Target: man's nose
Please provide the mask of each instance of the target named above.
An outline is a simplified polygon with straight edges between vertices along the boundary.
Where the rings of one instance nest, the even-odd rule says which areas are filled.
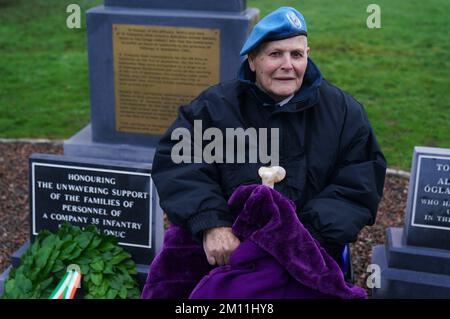
[[[281,67],[284,70],[291,70],[293,68],[292,64],[292,60],[289,54],[284,54],[286,55],[283,55]]]

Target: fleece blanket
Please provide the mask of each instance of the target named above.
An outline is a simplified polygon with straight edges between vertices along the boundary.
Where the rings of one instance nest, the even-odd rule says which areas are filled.
[[[294,203],[275,190],[263,185],[245,185],[239,187],[230,198],[228,204],[236,218],[232,228],[235,235],[241,240],[241,245],[230,255],[230,265],[216,267],[210,266],[207,262],[203,247],[195,241],[187,231],[177,226],[172,226],[166,231],[162,250],[151,263],[148,277],[141,296],[143,298],[239,299],[258,299],[263,298],[278,299],[340,298],[349,299],[366,297],[364,289],[347,283],[339,266],[309,233],[298,219]]]

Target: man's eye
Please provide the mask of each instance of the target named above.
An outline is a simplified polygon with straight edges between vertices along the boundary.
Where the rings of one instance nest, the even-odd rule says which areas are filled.
[[[273,57],[275,57],[280,56],[280,52],[271,52],[269,55]]]
[[[293,52],[292,55],[294,57],[300,58],[303,57],[303,53],[301,52]]]

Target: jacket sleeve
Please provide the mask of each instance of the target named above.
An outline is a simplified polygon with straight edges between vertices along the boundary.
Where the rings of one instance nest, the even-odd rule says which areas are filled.
[[[386,162],[373,131],[362,106],[350,97],[347,97],[349,105],[346,112],[340,135],[339,153],[336,167],[329,182],[323,190],[305,204],[300,214],[302,222],[311,233],[324,247],[328,251],[332,251],[334,247],[338,247],[357,240],[358,234],[365,225],[372,225],[375,221],[378,205],[382,197],[386,167]]]
[[[197,240],[201,241],[203,231],[209,228],[225,226],[231,226],[234,219],[231,214],[219,183],[220,175],[216,164],[207,164],[203,160],[199,163],[195,163],[193,156],[188,155],[186,161],[176,164],[171,157],[173,147],[180,142],[178,137],[172,139],[172,131],[181,129],[189,132],[191,139],[184,144],[191,149],[192,154],[194,154],[194,120],[202,120],[203,126],[208,124],[208,116],[206,109],[202,104],[208,102],[196,100],[189,105],[180,107],[178,117],[161,139],[156,150],[152,168],[152,177],[160,198],[160,204],[171,222],[176,225],[187,228]]]

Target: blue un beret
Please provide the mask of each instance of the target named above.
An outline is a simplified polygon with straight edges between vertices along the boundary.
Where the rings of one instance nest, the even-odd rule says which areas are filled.
[[[281,7],[260,20],[254,27],[250,35],[241,50],[240,55],[242,56],[248,54],[253,49],[263,42],[285,39],[299,35],[307,35],[307,28],[305,20],[302,14],[292,7]]]

